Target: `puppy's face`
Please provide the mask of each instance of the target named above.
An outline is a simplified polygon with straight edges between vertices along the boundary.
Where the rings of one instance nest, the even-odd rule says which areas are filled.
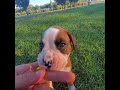
[[[73,35],[72,35],[68,32],[64,30],[64,29],[57,26],[53,26],[55,27],[52,27],[47,30],[43,33],[42,39],[40,43],[40,53],[38,55],[38,59],[37,57],[38,63],[40,66],[43,65],[48,67],[48,69],[53,70],[61,71],[64,70],[65,67],[68,63],[68,59],[72,48],[73,47],[74,49],[76,42],[76,41]],[[72,44],[72,47],[71,46]]]

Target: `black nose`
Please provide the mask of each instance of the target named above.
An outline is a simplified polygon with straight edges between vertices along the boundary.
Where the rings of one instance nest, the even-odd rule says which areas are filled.
[[[51,60],[47,62],[45,61],[44,60],[45,67],[46,65],[49,69],[50,68],[52,64],[52,60]]]

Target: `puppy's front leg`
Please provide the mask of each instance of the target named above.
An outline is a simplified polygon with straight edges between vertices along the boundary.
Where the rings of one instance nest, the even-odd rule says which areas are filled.
[[[71,84],[68,83],[68,86],[69,90],[76,90],[76,89],[73,83]]]

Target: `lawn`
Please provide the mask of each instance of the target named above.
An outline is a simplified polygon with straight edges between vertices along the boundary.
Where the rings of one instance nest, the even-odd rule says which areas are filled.
[[[33,62],[36,58],[39,51],[39,44],[41,33],[45,30],[51,26],[56,25],[58,25],[64,28],[65,28],[75,36],[77,41],[77,46],[76,50],[72,53],[71,54],[71,61],[73,66],[72,70],[76,75],[76,79],[74,83],[77,89],[78,90],[105,90],[105,5],[104,3],[100,3],[95,5],[85,6],[77,8],[73,8],[68,10],[47,13],[30,16],[29,17],[29,18],[22,17],[18,17],[16,18],[15,27],[15,55],[16,65],[20,65],[18,64]],[[62,83],[54,83],[54,87],[56,87],[56,90],[67,90],[67,85]]]

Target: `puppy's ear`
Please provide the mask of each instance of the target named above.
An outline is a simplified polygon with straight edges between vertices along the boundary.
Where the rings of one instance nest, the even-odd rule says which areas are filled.
[[[76,39],[71,33],[67,32],[68,35],[70,40],[71,45],[73,50],[75,50],[76,46]]]

